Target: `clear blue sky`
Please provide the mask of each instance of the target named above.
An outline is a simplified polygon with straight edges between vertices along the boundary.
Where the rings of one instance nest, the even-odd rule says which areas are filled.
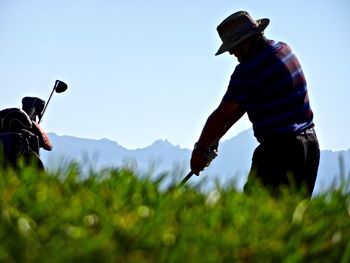
[[[214,54],[221,43],[215,28],[225,17],[236,11],[247,9],[255,19],[266,17],[272,21],[264,33],[269,38],[286,42],[290,45],[300,60],[306,75],[316,126],[322,149],[350,149],[350,90],[349,86],[350,64],[350,2],[346,0],[297,0],[293,1],[259,0],[232,1],[186,0],[169,1],[159,0],[140,1],[84,0],[0,0],[0,83],[1,91],[0,108],[21,106],[21,98],[26,95],[37,96],[47,100],[56,79],[64,80],[70,87],[66,94],[55,94],[43,119],[43,127],[50,132],[87,138],[109,138],[128,148],[138,148],[147,146],[157,139],[165,139],[183,147],[191,147],[196,140],[207,117],[220,101],[226,89],[231,74],[237,63],[234,57],[224,54],[215,58]],[[245,116],[228,134],[227,139],[252,126]]]

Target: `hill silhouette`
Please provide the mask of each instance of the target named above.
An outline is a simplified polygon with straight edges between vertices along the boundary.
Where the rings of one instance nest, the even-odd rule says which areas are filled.
[[[106,139],[96,140],[80,138],[69,136],[60,136],[53,133],[48,134],[54,146],[53,152],[41,152],[41,157],[47,169],[54,169],[63,163],[67,163],[73,160],[81,164],[86,168],[92,168],[95,170],[112,167],[128,166],[141,174],[150,173],[156,176],[162,173],[176,171],[179,181],[189,170],[189,162],[191,153],[191,149],[182,148],[172,144],[166,140],[157,140],[152,144],[144,148],[134,149],[128,149],[120,145],[116,142]],[[198,177],[191,178],[190,182],[197,182],[201,180],[207,181],[207,187],[211,187],[215,179],[221,184],[228,183],[234,181],[239,189],[243,187],[250,167],[252,154],[258,143],[256,141],[253,135],[253,131],[250,129],[240,133],[233,137],[220,143],[218,156],[206,170]],[[321,156],[319,170],[315,188],[315,192],[324,191],[332,185],[340,183],[340,175],[349,176],[350,165],[350,149],[346,151],[337,151],[325,150],[321,151]]]

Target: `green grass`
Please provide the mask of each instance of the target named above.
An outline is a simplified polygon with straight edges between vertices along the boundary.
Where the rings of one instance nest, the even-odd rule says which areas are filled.
[[[59,171],[50,173],[38,173],[34,168],[24,168],[17,172],[0,170],[0,262],[252,262],[350,262],[350,198],[344,188],[332,189],[325,193],[308,200],[298,194],[285,191],[277,199],[270,196],[258,186],[252,195],[246,196],[232,187],[218,188],[206,194],[188,186],[183,188],[171,187],[166,190],[159,190],[162,179],[156,182],[144,177],[141,178],[128,169],[107,170],[91,174],[87,179],[81,180],[81,172],[77,165],[73,164]]]

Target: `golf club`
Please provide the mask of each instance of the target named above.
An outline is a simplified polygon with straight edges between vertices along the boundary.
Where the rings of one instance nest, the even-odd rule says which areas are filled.
[[[38,124],[39,123],[40,123],[42,119],[44,113],[49,103],[54,92],[59,93],[65,92],[66,91],[68,87],[67,84],[62,81],[58,80],[56,80],[54,86],[54,87],[45,106],[40,116]]]
[[[189,180],[194,173],[193,171],[190,171],[185,178],[181,179],[183,180],[181,181],[179,186],[181,187],[182,186]]]

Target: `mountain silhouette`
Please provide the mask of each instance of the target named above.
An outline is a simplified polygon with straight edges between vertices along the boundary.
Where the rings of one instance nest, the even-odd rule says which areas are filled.
[[[144,148],[134,149],[128,149],[111,140],[106,139],[96,140],[80,138],[69,136],[60,136],[53,133],[48,134],[54,146],[53,152],[41,151],[41,157],[47,169],[55,169],[64,163],[68,163],[71,161],[76,161],[86,168],[91,168],[94,170],[113,167],[129,167],[141,174],[151,174],[154,176],[164,173],[172,173],[176,180],[179,180],[189,172],[189,165],[191,149],[182,148],[172,144],[166,140],[157,140],[152,144]],[[242,189],[246,180],[247,174],[250,168],[252,155],[255,148],[258,144],[254,138],[252,128],[238,134],[230,139],[220,142],[218,157],[212,161],[211,165],[207,167],[200,177],[193,176],[188,183],[195,183],[201,180],[206,181],[206,188],[211,187],[215,182],[219,182],[220,184],[235,183],[238,189]],[[315,187],[315,193],[323,191],[333,185],[339,184],[342,177],[350,177],[350,148],[346,151],[335,151],[325,150],[321,151],[321,156],[318,176]]]

